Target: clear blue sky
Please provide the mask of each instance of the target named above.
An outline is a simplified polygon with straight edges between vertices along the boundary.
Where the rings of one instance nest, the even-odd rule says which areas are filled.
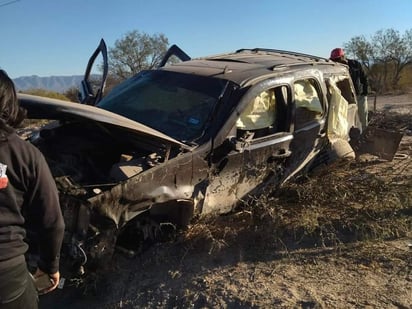
[[[114,46],[115,41],[130,31],[137,30],[151,35],[161,33],[165,34],[171,44],[177,44],[192,57],[202,56],[235,50],[241,48],[263,47],[290,50],[327,57],[332,48],[341,46],[355,36],[363,35],[369,38],[378,30],[393,28],[402,34],[407,30],[412,28],[412,0],[347,0],[343,1],[331,0],[179,0],[171,1],[157,0],[0,0],[0,67],[8,72],[12,78],[31,75],[45,76],[58,75],[74,75],[83,74],[89,57],[103,37],[109,47]]]

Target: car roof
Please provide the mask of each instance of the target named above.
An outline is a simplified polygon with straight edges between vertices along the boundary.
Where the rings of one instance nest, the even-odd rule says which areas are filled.
[[[336,63],[324,58],[311,55],[287,51],[261,48],[253,49],[241,49],[234,52],[193,59],[165,66],[160,69],[164,70],[185,73],[225,79],[230,80],[241,85],[252,79],[277,72],[283,72],[287,70],[298,70],[304,68],[313,68],[315,65],[321,67],[332,67],[337,65]]]

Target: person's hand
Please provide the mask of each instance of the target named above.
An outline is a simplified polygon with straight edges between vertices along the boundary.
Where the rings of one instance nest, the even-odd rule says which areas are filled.
[[[40,295],[48,293],[52,291],[57,288],[58,285],[60,280],[60,274],[58,270],[56,273],[51,274],[47,274],[41,270],[38,267],[37,269],[33,276],[34,278],[35,279],[40,277],[44,275],[48,275],[52,283],[53,284],[49,287],[43,290],[39,291],[39,293]]]

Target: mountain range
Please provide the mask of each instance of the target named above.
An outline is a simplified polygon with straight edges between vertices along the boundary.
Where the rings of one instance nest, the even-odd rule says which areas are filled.
[[[58,92],[62,93],[66,91],[72,87],[79,87],[80,83],[83,78],[83,75],[62,76],[58,76],[40,77],[36,75],[26,76],[20,77],[13,79],[17,91],[22,91],[32,89],[42,89],[50,91]]]

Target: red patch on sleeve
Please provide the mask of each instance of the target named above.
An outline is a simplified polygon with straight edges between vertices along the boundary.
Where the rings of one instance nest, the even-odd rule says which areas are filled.
[[[6,177],[0,177],[0,189],[3,189],[7,187],[8,183],[8,178]]]

